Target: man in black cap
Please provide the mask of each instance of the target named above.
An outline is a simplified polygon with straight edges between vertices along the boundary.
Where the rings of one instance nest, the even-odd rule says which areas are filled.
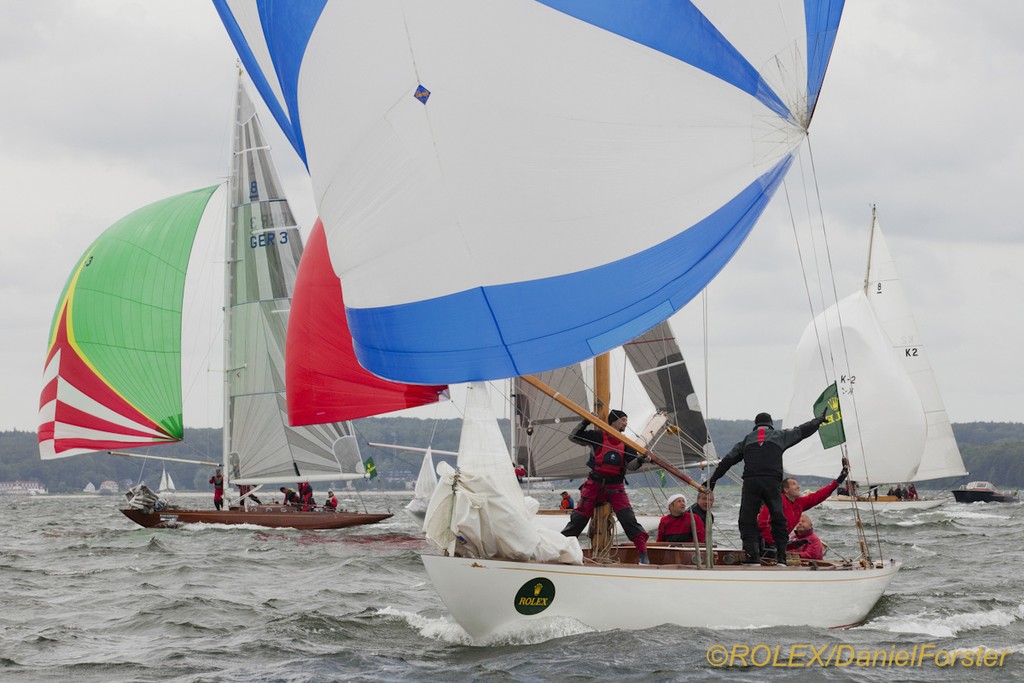
[[[637,521],[625,489],[625,470],[635,471],[650,459],[645,455],[641,455],[618,439],[603,431],[596,429],[588,430],[589,421],[584,420],[569,438],[575,443],[592,448],[587,464],[591,471],[581,490],[579,505],[572,513],[570,520],[561,533],[566,536],[578,537],[591,518],[595,505],[606,502],[610,503],[626,535],[634,544],[639,554],[641,564],[648,564],[647,547],[648,533]],[[610,410],[607,423],[621,433],[626,427],[628,419],[627,414],[620,410]]]
[[[742,460],[744,464],[743,480],[738,525],[744,549],[747,553],[749,563],[760,564],[760,536],[757,519],[762,502],[770,512],[772,534],[779,563],[785,564],[788,535],[787,522],[782,508],[783,452],[816,432],[819,426],[824,423],[823,417],[817,417],[793,429],[775,430],[772,418],[769,413],[758,413],[753,431],[736,444],[720,462],[708,482],[708,488],[713,490],[716,482],[735,464]]]

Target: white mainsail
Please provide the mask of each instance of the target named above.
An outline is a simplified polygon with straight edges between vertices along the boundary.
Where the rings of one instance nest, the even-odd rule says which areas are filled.
[[[918,481],[967,475],[937,383],[913,316],[901,281],[877,219],[873,212],[872,229],[865,292],[877,319],[887,336],[895,354],[913,383],[926,418],[927,432],[921,461],[913,480]]]

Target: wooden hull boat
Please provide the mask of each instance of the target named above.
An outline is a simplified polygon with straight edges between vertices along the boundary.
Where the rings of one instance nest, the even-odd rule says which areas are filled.
[[[391,514],[371,514],[351,512],[313,511],[300,511],[284,505],[261,505],[248,508],[234,508],[223,510],[199,510],[169,507],[159,511],[148,512],[138,509],[126,508],[121,510],[124,515],[141,526],[149,528],[175,528],[183,525],[200,523],[232,525],[245,524],[274,528],[293,528],[303,530],[328,530],[375,523],[390,518]]]
[[[860,496],[855,499],[859,506],[872,506],[875,510],[886,511],[911,510],[926,510],[940,507],[947,499],[934,499],[902,500],[894,496],[880,496],[874,499]],[[825,509],[847,509],[852,505],[854,498],[849,496],[832,496],[818,505]]]

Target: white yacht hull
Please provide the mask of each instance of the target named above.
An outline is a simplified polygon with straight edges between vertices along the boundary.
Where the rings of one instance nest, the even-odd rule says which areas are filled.
[[[862,500],[858,501],[858,506],[863,510],[871,507],[879,511],[924,510],[936,508],[945,503],[947,499],[924,499],[919,500],[875,501],[870,502]],[[844,497],[830,497],[818,505],[822,508],[834,510],[841,509],[848,509],[852,506],[851,499]]]
[[[595,630],[643,629],[667,623],[688,627],[735,628],[793,625],[836,628],[858,624],[867,616],[900,568],[900,563],[889,563],[883,568],[838,568],[721,566],[710,570],[678,565],[571,565],[422,555],[422,560],[438,593],[456,621],[475,639],[486,639],[529,622],[556,617],[573,619]],[[787,609],[784,605],[803,605],[807,609]],[[521,614],[520,609],[537,611],[533,614]]]

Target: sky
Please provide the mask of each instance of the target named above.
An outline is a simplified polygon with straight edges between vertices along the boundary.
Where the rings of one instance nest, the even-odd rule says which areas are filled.
[[[1024,307],[1024,228],[1019,206],[1024,176],[1024,128],[1018,122],[1024,103],[1023,5],[998,0],[905,2],[858,0],[847,5],[809,138],[815,172],[794,167],[785,186],[798,207],[801,188],[814,187],[827,235],[836,291],[842,296],[861,286],[872,204],[876,207],[952,421],[1024,421]],[[106,227],[133,210],[163,197],[224,181],[228,171],[230,118],[237,72],[233,49],[209,0],[0,1],[0,198],[5,209],[0,257],[3,354],[0,358],[0,430],[35,430],[41,376],[51,318],[66,277],[81,254]],[[780,191],[740,251],[700,297],[672,320],[706,414],[714,419],[750,419],[760,411],[784,414],[792,388],[794,348],[811,316],[786,196]],[[191,335],[185,371],[187,426],[220,426],[219,350]],[[299,223],[307,229],[316,217],[307,175],[269,115],[263,115],[280,174]],[[416,410],[418,416],[455,416],[456,406]],[[216,320],[218,284],[201,319]],[[220,267],[213,252],[199,251],[211,273]]]

